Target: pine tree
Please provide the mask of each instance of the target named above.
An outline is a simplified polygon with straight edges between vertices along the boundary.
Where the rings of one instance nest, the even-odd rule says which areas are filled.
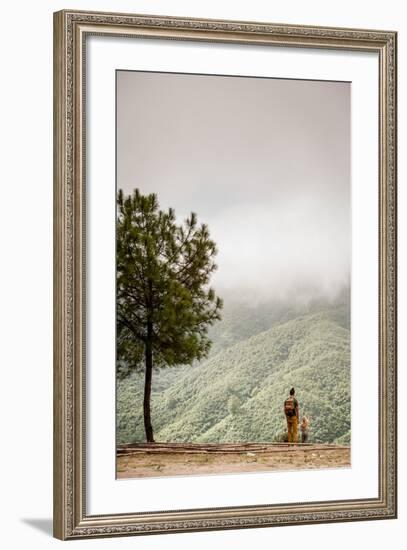
[[[150,407],[152,372],[155,367],[190,364],[207,356],[211,345],[208,335],[208,327],[220,318],[222,301],[208,285],[212,273],[217,267],[214,260],[217,251],[215,243],[210,239],[208,228],[204,223],[198,226],[197,215],[192,212],[183,225],[177,225],[174,210],[160,211],[156,194],[143,195],[136,188],[133,194],[125,197],[122,191],[118,192],[117,237],[117,350],[118,364],[126,365],[126,372],[136,369],[145,369],[145,379],[143,409],[145,433],[148,442],[154,442]]]

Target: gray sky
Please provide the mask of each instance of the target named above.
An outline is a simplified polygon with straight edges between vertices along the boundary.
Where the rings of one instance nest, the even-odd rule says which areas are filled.
[[[197,213],[199,221],[207,223],[211,234],[218,246],[218,269],[213,278],[213,286],[219,292],[244,293],[264,299],[310,291],[332,295],[345,284],[349,284],[351,231],[350,220],[350,83],[343,83],[118,71],[117,79],[117,186],[129,194],[136,186],[144,193],[156,192],[162,209],[173,207],[180,221],[192,211]]]

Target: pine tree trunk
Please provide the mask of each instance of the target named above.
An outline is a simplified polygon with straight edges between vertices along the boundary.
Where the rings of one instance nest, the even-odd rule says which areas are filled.
[[[144,422],[146,437],[147,442],[154,442],[153,429],[151,421],[151,389],[152,375],[153,363],[151,339],[152,333],[152,324],[148,322],[147,333],[147,340],[145,348],[145,360],[146,370],[145,379],[144,400],[143,404],[144,418]]]

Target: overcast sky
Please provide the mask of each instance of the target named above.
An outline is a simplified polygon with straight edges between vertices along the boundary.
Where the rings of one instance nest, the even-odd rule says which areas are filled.
[[[332,295],[350,280],[350,83],[343,83],[118,71],[117,79],[117,186],[129,194],[136,186],[144,193],[157,192],[161,209],[172,207],[181,221],[193,210],[200,221],[208,224],[211,235],[218,245],[218,269],[212,280],[217,292],[257,295],[263,299],[314,291]]]

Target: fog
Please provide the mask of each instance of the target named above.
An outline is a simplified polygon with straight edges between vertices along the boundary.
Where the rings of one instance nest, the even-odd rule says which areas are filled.
[[[207,223],[212,237],[218,245],[217,270],[212,277],[212,285],[220,295],[256,301],[299,297],[334,296],[350,281],[351,235],[350,155],[350,84],[346,83],[130,72],[119,71],[117,81],[117,187],[129,193],[137,186],[142,193],[157,193],[161,209],[173,207],[180,222],[192,211],[197,213],[199,221]]]

